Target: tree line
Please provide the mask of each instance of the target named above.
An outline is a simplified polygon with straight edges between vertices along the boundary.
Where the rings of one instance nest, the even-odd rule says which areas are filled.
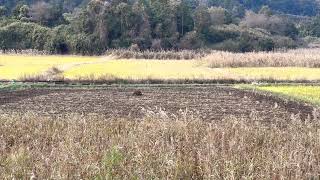
[[[107,49],[128,48],[135,50],[166,50],[193,49],[206,48],[241,52],[262,50],[269,51],[278,48],[293,48],[301,45],[303,36],[320,36],[320,21],[317,15],[318,11],[318,3],[314,0],[302,0],[298,1],[284,0],[203,0],[81,0],[52,0],[46,1],[24,0],[0,0],[0,50],[5,51],[11,49],[34,49],[51,53],[95,55],[104,53]],[[306,19],[302,21],[297,20],[286,13],[300,16]]]

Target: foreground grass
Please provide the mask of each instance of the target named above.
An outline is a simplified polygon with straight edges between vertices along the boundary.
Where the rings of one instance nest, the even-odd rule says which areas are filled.
[[[241,88],[254,89],[262,91],[271,92],[284,97],[289,98],[296,100],[312,103],[312,104],[320,106],[320,86],[304,85],[271,85],[263,86],[245,85],[239,86]]]
[[[94,117],[71,116],[63,119],[48,119],[31,115],[17,116],[0,115],[0,179],[27,179],[31,177],[39,179],[138,179],[306,179],[318,178],[320,171],[320,156],[319,121],[303,122],[293,119],[292,121],[276,120],[267,124],[261,123],[258,118],[246,119],[240,119],[228,118],[224,120],[215,122],[204,122],[190,116],[183,116],[177,119],[168,119],[161,113],[155,113],[143,120],[139,121],[105,119]]]

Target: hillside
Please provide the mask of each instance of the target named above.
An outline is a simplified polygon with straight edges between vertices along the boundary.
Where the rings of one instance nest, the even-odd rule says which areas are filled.
[[[262,8],[261,7],[266,5],[270,7],[272,10],[287,14],[302,15],[313,16],[318,14],[319,6],[319,2],[316,0],[254,0],[256,1],[248,0],[194,0],[192,4],[196,4],[203,3],[209,6],[220,6],[226,8],[230,10],[234,8],[242,8],[249,9],[257,11]],[[52,5],[53,5],[62,7],[63,11],[70,11],[77,7],[82,5],[86,5],[90,0],[45,0],[41,2],[45,2]],[[0,0],[0,5],[5,7],[11,10],[13,9],[18,5],[26,4],[30,6],[40,1],[37,0]],[[110,2],[117,2],[114,0],[107,0]],[[127,0],[122,2],[128,2]]]
[[[297,1],[287,0],[200,0],[182,0],[178,1],[162,0],[52,0],[43,1],[26,0],[0,0],[0,47],[3,52],[12,49],[18,50],[25,49],[34,49],[56,54],[82,54],[95,55],[104,53],[109,48],[129,48],[134,50],[191,49],[201,49],[206,48],[239,52],[256,51],[268,51],[280,48],[293,48],[307,44],[302,40],[307,36],[319,36],[320,22],[317,17],[319,10],[319,3],[315,0],[301,0]]]

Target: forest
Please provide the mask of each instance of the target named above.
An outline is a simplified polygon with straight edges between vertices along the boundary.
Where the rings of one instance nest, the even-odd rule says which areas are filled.
[[[105,53],[109,49],[119,49],[125,48],[135,50],[155,50],[212,49],[237,52],[260,51],[271,51],[275,49],[285,49],[303,46],[307,43],[305,39],[314,39],[320,36],[320,25],[319,8],[320,3],[316,0],[45,0],[0,0],[0,51],[33,49],[54,54],[66,54],[97,55]]]

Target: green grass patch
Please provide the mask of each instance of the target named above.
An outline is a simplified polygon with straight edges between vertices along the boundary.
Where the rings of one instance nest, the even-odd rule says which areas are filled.
[[[320,106],[320,85],[236,85],[237,88],[246,89],[252,89],[266,92],[270,92],[282,97],[305,102],[310,103],[314,105]]]

